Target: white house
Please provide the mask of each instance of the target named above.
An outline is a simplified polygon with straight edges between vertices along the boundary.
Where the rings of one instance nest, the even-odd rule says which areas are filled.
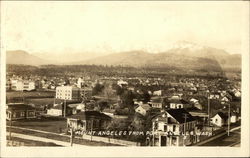
[[[47,110],[47,114],[53,116],[62,116],[63,114],[62,104],[58,104],[56,105],[51,108]]]
[[[117,81],[117,86],[118,84],[121,88],[123,85],[128,85],[128,82],[122,80],[118,80],[120,81]]]
[[[155,99],[151,99],[150,102],[148,102],[151,106],[153,108],[158,108],[162,109],[163,107],[163,102],[161,98],[153,98]]]
[[[235,91],[234,95],[237,97],[241,97],[241,92],[239,91]]]
[[[35,89],[35,83],[34,81],[24,80],[11,80],[11,89],[17,91],[30,91]]]
[[[157,96],[161,96],[162,94],[162,90],[156,90],[158,91],[154,91],[153,94],[153,95]]]
[[[84,82],[83,78],[79,77],[81,78],[78,78],[77,82],[77,86],[78,88],[82,88],[82,86],[84,83]]]
[[[196,128],[195,129],[196,125],[197,122],[193,116],[184,109],[170,109],[155,116],[152,120],[152,130],[154,134],[153,141],[153,146],[182,146],[187,145],[195,141],[191,136],[190,138],[191,133],[194,133]],[[188,136],[184,137],[184,135],[185,134]]]
[[[228,116],[221,112],[219,112],[213,116],[210,121],[211,123],[217,126],[222,127],[224,125],[226,125],[228,120],[227,121],[228,117]]]
[[[86,107],[85,104],[81,103],[77,103],[73,104],[68,104],[68,108],[69,106],[72,110],[72,114],[75,114],[81,111],[85,111]]]
[[[194,104],[199,102],[200,101],[194,98],[193,98],[189,100],[191,101],[190,102],[194,103]]]
[[[152,108],[147,104],[141,104],[143,105],[138,105],[135,110],[135,112],[139,113],[144,116],[147,114],[147,110],[148,111]]]

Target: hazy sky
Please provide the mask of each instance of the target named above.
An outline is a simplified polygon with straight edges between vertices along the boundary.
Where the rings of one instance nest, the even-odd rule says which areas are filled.
[[[151,52],[165,51],[177,41],[184,40],[219,48],[225,49],[232,53],[240,53],[241,42],[242,18],[243,2],[230,1],[210,2],[189,2],[180,1],[176,2],[164,1],[153,2],[148,1],[124,2],[106,1],[102,2],[78,1],[71,2],[67,1],[43,2],[28,1],[24,2],[20,2],[3,1],[1,6],[3,34],[5,46],[7,50],[14,50],[18,49],[25,50],[31,53],[42,52],[115,52],[131,50],[145,50]]]

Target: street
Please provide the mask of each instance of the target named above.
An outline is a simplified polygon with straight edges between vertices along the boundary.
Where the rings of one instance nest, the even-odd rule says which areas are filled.
[[[238,129],[234,131],[231,131],[229,136],[226,134],[225,134],[218,138],[213,140],[201,145],[202,146],[233,146],[235,147],[240,146],[240,135],[241,135],[240,133],[241,129]]]

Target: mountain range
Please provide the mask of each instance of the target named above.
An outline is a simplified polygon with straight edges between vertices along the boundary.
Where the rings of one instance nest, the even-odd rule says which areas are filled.
[[[183,41],[176,44],[166,52],[155,53],[151,53],[143,51],[132,51],[116,53],[108,54],[101,55],[97,53],[71,53],[62,60],[60,58],[61,54],[50,54],[36,53],[36,55],[31,54],[27,52],[21,50],[11,51],[7,51],[6,58],[8,64],[17,64],[36,65],[34,66],[50,64],[59,65],[63,64],[70,65],[111,65],[115,66],[119,65],[121,66],[144,67],[174,67],[183,69],[200,70],[200,69],[212,71],[220,71],[226,69],[241,69],[241,54],[230,54],[224,50],[205,46],[201,46],[197,44]]]

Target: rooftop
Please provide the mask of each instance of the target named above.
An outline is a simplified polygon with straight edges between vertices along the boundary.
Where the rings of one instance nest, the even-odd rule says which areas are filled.
[[[82,120],[85,120],[93,118],[97,118],[103,120],[110,120],[111,118],[111,117],[105,114],[98,111],[84,111],[80,112],[74,115],[67,117],[70,118]]]

